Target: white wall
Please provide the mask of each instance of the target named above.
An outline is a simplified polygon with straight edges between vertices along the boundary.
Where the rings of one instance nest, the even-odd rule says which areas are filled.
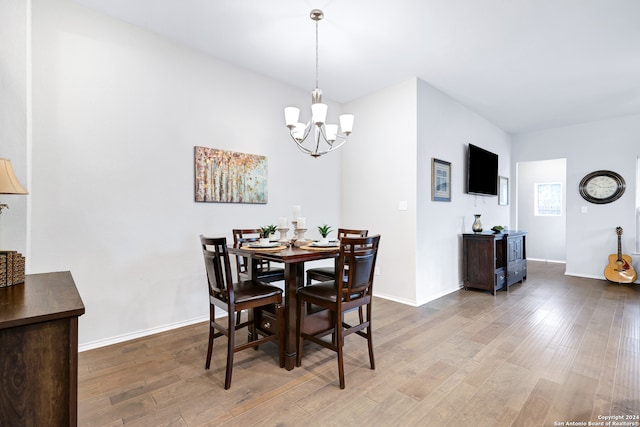
[[[309,94],[255,75],[65,0],[33,0],[33,132],[32,229],[30,273],[71,269],[86,307],[86,314],[80,318],[80,345],[85,347],[202,319],[208,315],[206,284],[198,234],[231,236],[231,229],[276,223],[281,216],[291,217],[293,204],[302,204],[309,228],[324,223],[338,225],[340,213],[340,156],[329,155],[316,160],[299,152],[289,138],[281,109],[286,105],[309,106]],[[193,149],[198,145],[268,156],[268,205],[194,203]],[[329,101],[330,116],[339,113],[339,106]]]
[[[29,45],[29,3],[24,0],[2,0],[0,4],[0,157],[9,159],[20,182],[29,190],[28,170],[29,132],[29,81],[28,77]],[[0,248],[16,250],[27,256],[27,211],[29,196],[19,195],[0,195],[0,202],[9,205],[9,209],[4,209],[0,217]]]
[[[368,229],[371,234],[381,234],[380,248],[377,263],[378,274],[375,278],[374,294],[402,302],[415,304],[416,262],[416,160],[416,80],[412,79],[344,105],[344,111],[355,114],[357,121],[354,125],[354,132],[342,153],[342,220],[346,228]],[[398,209],[400,201],[406,201],[408,209],[402,211]]]
[[[542,161],[524,162],[517,163],[517,219],[518,227],[528,231],[527,241],[527,258],[531,259],[555,262],[564,262],[566,257],[566,159],[555,159]],[[535,183],[553,183],[556,182],[562,183],[562,216],[534,216],[535,198]]]
[[[418,79],[418,140],[417,161],[418,165],[417,186],[418,207],[417,224],[417,303],[422,304],[458,288],[463,281],[461,266],[462,243],[461,234],[470,232],[474,214],[480,214],[484,229],[489,229],[495,225],[514,227],[510,222],[510,212],[508,206],[499,206],[497,197],[478,196],[466,194],[466,177],[467,147],[469,143],[482,147],[499,155],[498,175],[510,177],[511,147],[510,135],[437,89]],[[431,158],[452,162],[452,202],[431,201]]]
[[[499,174],[510,176],[510,135],[423,81],[414,78],[348,104],[343,108],[356,114],[360,124],[343,156],[343,220],[348,223],[357,221],[382,234],[379,264],[380,270],[375,283],[375,294],[418,306],[459,288],[461,281],[461,233],[471,231],[473,214],[480,213],[486,226],[511,224],[509,207],[498,206],[497,198],[465,195],[464,173],[466,166],[466,146],[472,143],[499,154]],[[452,202],[431,202],[431,157],[452,162]],[[399,210],[399,201],[407,201],[407,211]]]
[[[640,114],[618,118],[553,129],[514,136],[512,162],[567,158],[566,211],[567,215],[566,260],[566,273],[570,275],[598,278],[602,278],[608,255],[617,252],[617,237],[615,231],[616,226],[621,226],[625,231],[622,240],[623,252],[629,253],[634,249],[635,227],[635,198],[636,190],[635,173],[635,160],[640,152]],[[610,204],[600,205],[591,204],[582,199],[578,191],[579,182],[587,173],[602,169],[616,171],[622,175],[626,182],[626,191],[620,199]],[[634,268],[638,268],[637,256],[634,260]],[[581,213],[581,207],[586,207],[587,213]]]

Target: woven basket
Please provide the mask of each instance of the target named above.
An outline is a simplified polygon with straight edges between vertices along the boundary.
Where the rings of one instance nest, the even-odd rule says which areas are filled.
[[[0,251],[0,287],[6,287],[22,283],[25,281],[25,259],[18,251]]]

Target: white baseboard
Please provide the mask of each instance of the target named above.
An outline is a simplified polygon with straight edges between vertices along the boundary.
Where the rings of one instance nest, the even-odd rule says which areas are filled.
[[[377,297],[407,305],[414,307],[418,307],[441,297],[457,291],[462,288],[461,284],[459,287],[452,289],[446,290],[438,294],[431,296],[427,299],[423,301],[418,302],[404,299],[389,295],[381,293],[374,292],[374,296]]]
[[[135,332],[125,334],[100,340],[93,341],[88,343],[84,343],[78,346],[78,351],[81,352],[98,348],[123,342],[151,335],[202,322],[206,322],[209,320],[209,316],[204,316],[183,321]]]
[[[374,292],[373,296],[392,301],[411,306],[416,307],[417,307],[417,305],[415,301],[408,300],[388,295],[387,294]]]
[[[530,261],[534,261],[550,263],[555,263],[566,264],[566,261],[564,260],[554,260],[542,259],[532,258],[528,257],[527,260]]]
[[[598,276],[585,274],[568,272],[569,271],[565,271],[564,275],[578,277],[593,279],[606,280],[602,275]]]
[[[443,291],[438,294],[433,295],[431,296],[427,299],[419,302],[419,306],[426,304],[441,297],[445,296],[449,294],[457,291],[463,288],[463,286],[461,283],[458,287]]]

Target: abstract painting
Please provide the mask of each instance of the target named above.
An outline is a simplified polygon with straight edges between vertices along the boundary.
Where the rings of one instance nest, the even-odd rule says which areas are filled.
[[[268,199],[267,194],[267,158],[263,156],[234,152],[211,148],[196,146],[194,151],[195,183],[195,202],[237,203],[266,204]]]

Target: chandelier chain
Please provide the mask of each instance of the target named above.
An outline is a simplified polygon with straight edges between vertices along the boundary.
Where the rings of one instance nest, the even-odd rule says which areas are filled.
[[[319,40],[318,20],[315,21],[316,31],[316,89],[320,88],[319,87],[319,48],[319,44],[318,40]]]

